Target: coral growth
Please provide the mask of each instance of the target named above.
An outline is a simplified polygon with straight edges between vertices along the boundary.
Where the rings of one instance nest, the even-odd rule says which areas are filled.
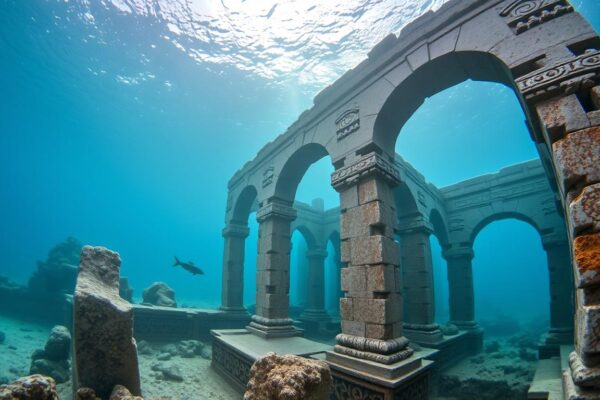
[[[278,355],[269,352],[267,355],[257,360],[253,365],[250,372],[250,378],[243,400],[268,400],[272,399],[293,400],[320,400],[329,398],[330,387],[332,379],[328,365],[324,362],[291,355]]]
[[[56,383],[52,378],[36,374],[21,378],[10,384],[0,386],[0,400],[58,400],[59,398],[56,389]]]

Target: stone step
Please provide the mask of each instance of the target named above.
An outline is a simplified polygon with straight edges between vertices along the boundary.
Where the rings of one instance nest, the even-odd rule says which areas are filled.
[[[534,400],[534,399],[555,400],[559,400],[563,398],[562,378],[561,369],[561,359],[557,357],[553,357],[551,358],[539,360],[533,380],[529,388],[527,399]]]

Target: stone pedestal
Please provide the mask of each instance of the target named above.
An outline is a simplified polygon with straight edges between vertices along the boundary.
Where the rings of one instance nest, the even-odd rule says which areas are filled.
[[[245,240],[250,232],[247,225],[230,223],[226,227],[222,232],[224,239],[223,275],[222,286],[222,297],[221,310],[241,315],[247,315],[247,312],[243,305],[243,276],[245,245]]]
[[[294,327],[288,313],[289,309],[290,261],[290,222],[296,218],[296,212],[289,203],[276,198],[267,200],[257,212],[257,219],[259,223],[259,235],[257,269],[256,313],[247,328],[251,332],[264,338],[281,337],[300,335],[302,332]]]
[[[449,297],[450,315],[450,322],[462,330],[473,331],[477,331],[480,329],[474,319],[474,297],[473,286],[472,261],[474,254],[471,247],[459,246],[451,246],[443,250],[443,256],[447,262],[448,270]]]
[[[433,232],[431,225],[421,216],[400,219],[399,232],[401,248],[401,265],[403,281],[404,307],[404,335],[412,341],[424,345],[437,343],[443,341],[443,336],[438,324],[434,323],[435,317],[435,308],[433,274],[433,268],[429,235]]]

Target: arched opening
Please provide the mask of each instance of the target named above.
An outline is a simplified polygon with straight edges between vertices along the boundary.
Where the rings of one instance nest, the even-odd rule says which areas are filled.
[[[325,263],[325,306],[327,311],[332,317],[337,318],[339,317],[339,298],[342,296],[340,280],[341,269],[340,254],[340,237],[339,233],[336,229],[328,237],[326,251],[327,249],[327,257]]]
[[[535,226],[520,219],[498,216],[498,218],[487,220],[476,235],[474,242],[473,277],[476,313],[479,322],[486,334],[486,347],[495,347],[498,342],[501,349],[522,352],[520,359],[536,359],[535,354],[542,335],[549,331],[549,291],[548,268],[545,252],[541,244],[540,235]]]
[[[299,227],[293,231],[291,238],[290,265],[290,317],[297,319],[304,308],[305,308],[308,295],[308,288],[309,282],[307,253],[314,240],[311,233],[304,227]]]
[[[243,305],[252,313],[254,313],[254,307],[256,300],[256,256],[258,245],[258,223],[256,220],[256,212],[252,212],[249,217],[248,222],[249,234],[245,241],[244,248],[245,259],[243,274]]]

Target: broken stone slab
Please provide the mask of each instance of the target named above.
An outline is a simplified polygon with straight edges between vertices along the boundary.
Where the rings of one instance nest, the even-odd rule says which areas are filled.
[[[329,398],[332,380],[331,373],[329,367],[325,362],[292,355],[278,355],[274,353],[268,353],[267,355],[257,360],[253,365],[250,372],[250,379],[243,400],[252,400],[284,399],[289,400],[324,400]]]
[[[80,265],[74,299],[73,340],[74,391],[82,387],[93,388],[100,398],[108,398],[116,384],[124,385],[136,396],[141,394],[139,370],[135,340],[133,338],[133,313],[131,305],[119,296],[119,273],[121,261],[119,254],[103,247],[86,246],[82,248]]]

